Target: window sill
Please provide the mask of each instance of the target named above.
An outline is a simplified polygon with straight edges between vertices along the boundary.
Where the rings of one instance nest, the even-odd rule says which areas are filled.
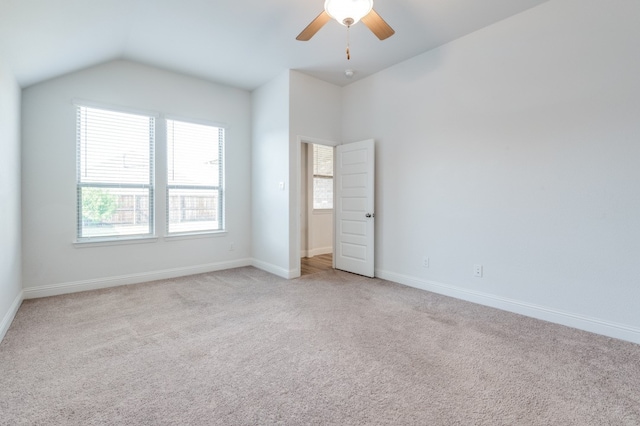
[[[153,243],[157,242],[158,238],[156,235],[151,237],[137,237],[117,239],[105,239],[95,238],[83,240],[77,240],[72,243],[75,248],[84,248],[104,246],[127,245],[134,244],[138,244]]]
[[[227,231],[212,231],[210,232],[186,233],[177,233],[164,236],[162,240],[169,241],[176,241],[189,239],[206,238],[211,238],[222,237],[227,235]]]
[[[315,215],[324,215],[331,214],[333,213],[333,209],[331,208],[327,209],[313,209],[312,213]]]

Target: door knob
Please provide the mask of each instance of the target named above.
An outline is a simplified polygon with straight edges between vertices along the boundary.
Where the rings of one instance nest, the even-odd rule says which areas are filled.
[[[365,217],[367,218],[371,218],[376,216],[375,215],[370,213],[366,213]]]

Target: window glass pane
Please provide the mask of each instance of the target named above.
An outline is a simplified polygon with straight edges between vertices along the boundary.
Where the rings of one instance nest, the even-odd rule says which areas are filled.
[[[333,209],[333,148],[328,146],[313,144],[313,169],[314,173],[313,182],[313,209]]]
[[[333,176],[333,147],[321,145],[313,144],[314,156],[314,175]]]
[[[169,214],[169,232],[190,232],[222,229],[219,221],[219,191],[215,189],[172,189],[170,188],[168,192]]]
[[[167,120],[167,169],[168,173],[167,190],[167,221],[168,233],[179,233],[217,231],[223,229],[222,192],[223,164],[224,128],[171,120]]]
[[[129,183],[148,184],[150,179],[150,117],[89,108],[81,108],[79,128],[79,159],[80,163],[79,181],[83,183]]]
[[[315,177],[313,182],[314,192],[314,209],[333,209],[333,178],[321,178]]]
[[[149,189],[92,187],[81,187],[81,207],[82,215],[80,231],[83,238],[93,237],[136,235],[148,233],[150,226],[150,214]]]
[[[219,140],[223,129],[215,127],[171,120],[167,120],[168,168],[168,184],[173,185],[190,185],[219,186],[220,155]]]
[[[153,117],[85,107],[78,107],[77,137],[78,231],[78,238],[115,237],[138,235],[150,235],[153,231],[153,190],[152,186],[154,134],[155,121]]]

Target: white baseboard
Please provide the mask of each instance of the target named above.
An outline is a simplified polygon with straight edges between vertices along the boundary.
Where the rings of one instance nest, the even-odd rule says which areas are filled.
[[[317,248],[305,251],[302,251],[302,256],[300,257],[312,257],[320,255],[333,253],[333,247],[329,246],[330,247]]]
[[[255,259],[252,259],[251,265],[257,268],[281,277],[287,279],[291,279],[296,278],[300,276],[300,267],[292,270],[288,270],[272,264]]]
[[[640,345],[640,329],[638,328],[562,311],[490,294],[466,289],[428,280],[423,280],[413,277],[382,270],[376,270],[376,277],[424,290],[511,312],[562,325],[635,343]]]
[[[16,297],[13,302],[8,311],[3,318],[0,324],[0,342],[2,341],[14,319],[21,305],[24,298],[23,290]]]
[[[99,278],[65,283],[54,284],[28,288],[23,289],[25,299],[45,297],[71,293],[145,282],[210,272],[238,267],[249,266],[252,264],[251,259],[241,259],[232,261],[206,264],[141,273]]]

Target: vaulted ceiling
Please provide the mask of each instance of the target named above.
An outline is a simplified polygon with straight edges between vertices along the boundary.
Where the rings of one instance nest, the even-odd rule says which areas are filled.
[[[337,85],[344,85],[542,3],[549,0],[374,0],[374,8],[396,31],[395,35],[381,42],[361,23],[355,24],[350,33],[351,60],[347,60],[345,53],[347,32],[345,27],[332,20],[308,42],[296,41],[297,34],[323,10],[324,0],[0,0],[0,61],[8,63],[22,87],[70,72],[114,59],[127,59],[250,90],[260,86],[287,69],[295,69]],[[347,79],[344,73],[346,69],[354,69],[353,79]]]

